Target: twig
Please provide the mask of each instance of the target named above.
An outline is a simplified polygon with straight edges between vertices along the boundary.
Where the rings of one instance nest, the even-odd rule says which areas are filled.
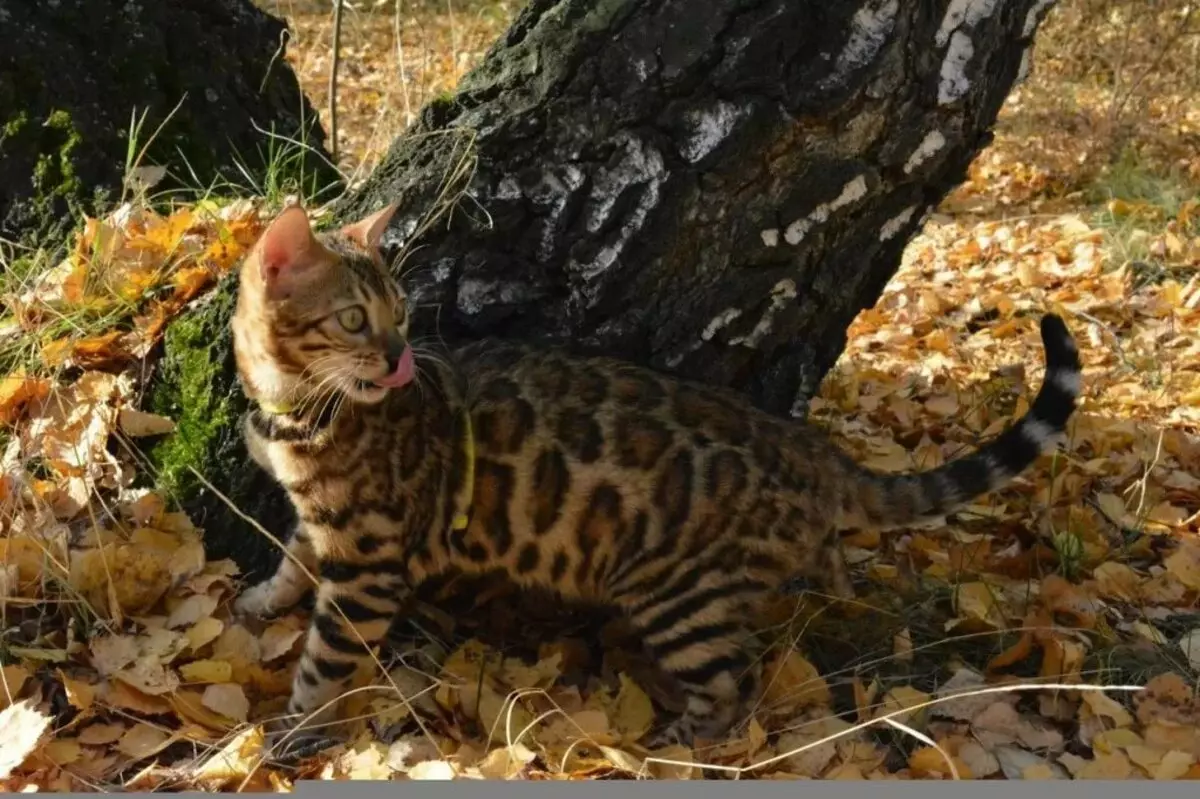
[[[404,60],[404,48],[402,40],[402,30],[403,0],[396,0],[396,6],[394,20],[394,34],[396,45],[398,68],[404,106],[406,129],[411,123],[413,118],[411,104],[409,85]]]
[[[331,153],[335,164],[339,159],[338,127],[337,108],[337,82],[341,51],[341,19],[344,0],[334,0],[332,58],[329,82],[329,101],[330,121]]]

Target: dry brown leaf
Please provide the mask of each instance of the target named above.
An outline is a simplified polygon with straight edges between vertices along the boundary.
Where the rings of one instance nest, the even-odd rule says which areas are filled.
[[[831,700],[831,693],[827,683],[814,666],[797,651],[792,650],[770,661],[764,670],[763,710],[772,713],[791,713],[807,707],[828,705]]]
[[[57,673],[69,703],[79,710],[86,710],[91,707],[95,699],[95,688],[90,683],[68,677],[59,669]]]
[[[932,696],[909,686],[897,686],[885,694],[882,704],[875,713],[876,718],[887,716],[895,721],[911,725],[921,726],[921,720],[929,709],[917,707],[931,701]],[[918,708],[907,713],[898,711],[906,711],[911,708]]]
[[[143,722],[130,728],[121,738],[115,748],[120,752],[135,760],[141,760],[154,755],[163,750],[173,742],[173,738],[168,732]]]
[[[641,738],[654,725],[655,715],[651,700],[638,684],[622,672],[619,676],[621,686],[615,701],[613,724],[615,728],[621,735],[624,742],[631,743]]]
[[[78,740],[81,744],[99,746],[114,743],[122,738],[128,729],[125,725],[112,723],[96,723],[83,728],[78,735]]]
[[[18,664],[4,665],[0,671],[0,708],[7,707],[13,698],[19,694],[31,676],[29,670]]]

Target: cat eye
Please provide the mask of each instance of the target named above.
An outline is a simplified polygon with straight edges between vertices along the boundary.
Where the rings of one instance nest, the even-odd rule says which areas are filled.
[[[362,331],[366,325],[367,321],[365,310],[361,306],[355,305],[343,309],[337,313],[337,319],[340,325],[349,333],[358,333]]]

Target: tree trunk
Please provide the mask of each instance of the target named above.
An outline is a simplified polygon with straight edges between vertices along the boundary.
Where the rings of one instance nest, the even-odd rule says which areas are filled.
[[[399,198],[401,206],[383,244],[406,254],[399,267],[418,307],[414,328],[452,342],[487,335],[556,341],[613,354],[681,376],[741,390],[769,412],[799,415],[844,347],[845,329],[861,309],[873,306],[927,212],[964,178],[968,165],[987,143],[1001,105],[1025,66],[1046,0],[534,0],[452,97],[429,105],[413,132],[399,139],[367,183],[337,209],[340,219],[357,217]],[[256,496],[277,497],[276,490],[256,481],[248,510],[270,527],[273,520],[255,512]],[[236,517],[217,509],[219,527],[242,536],[247,529]],[[449,213],[433,220],[462,191]]]
[[[0,213],[0,237],[33,245],[62,245],[81,213],[95,213],[121,195],[133,122],[145,116],[131,146],[137,150],[149,144],[141,165],[169,165],[171,171],[155,191],[186,185],[206,187],[221,178],[241,185],[248,182],[238,163],[259,181],[268,173],[322,187],[335,181],[337,173],[324,162],[323,137],[315,114],[283,56],[285,24],[245,0],[38,0],[0,0]],[[313,152],[268,165],[271,145],[263,130],[311,144]]]

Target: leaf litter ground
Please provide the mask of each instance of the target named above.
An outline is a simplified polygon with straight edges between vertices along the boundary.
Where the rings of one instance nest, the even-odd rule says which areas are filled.
[[[5,426],[0,583],[4,614],[0,778],[9,790],[157,789],[289,790],[295,779],[559,779],[736,777],[746,779],[1200,779],[1200,372],[1200,226],[1195,139],[1200,113],[1165,84],[1155,88],[1116,157],[1096,161],[1097,142],[1115,142],[1111,92],[1068,78],[1092,69],[1055,45],[1089,12],[1082,0],[1067,5],[1044,31],[1035,75],[1007,104],[996,139],[914,241],[884,295],[849,331],[850,345],[809,409],[853,455],[882,470],[929,468],[972,448],[1024,411],[1042,375],[1036,318],[1046,309],[1065,314],[1082,347],[1085,397],[1065,445],[1011,487],[925,529],[848,536],[843,542],[857,582],[858,599],[839,603],[795,587],[770,613],[767,690],[756,712],[726,741],[700,742],[694,750],[644,751],[636,740],[672,706],[668,685],[645,663],[620,623],[515,593],[502,581],[431,586],[382,658],[389,678],[347,699],[349,742],[286,768],[265,751],[260,722],[282,710],[301,643],[305,611],[269,622],[236,622],[228,609],[240,585],[235,563],[206,559],[200,530],[150,486],[136,440],[172,434],[173,422],[137,408],[143,361],[174,316],[232,269],[261,229],[266,209],[254,201],[208,202],[159,214],[136,203],[84,225],[66,260],[5,296],[0,414]]]

